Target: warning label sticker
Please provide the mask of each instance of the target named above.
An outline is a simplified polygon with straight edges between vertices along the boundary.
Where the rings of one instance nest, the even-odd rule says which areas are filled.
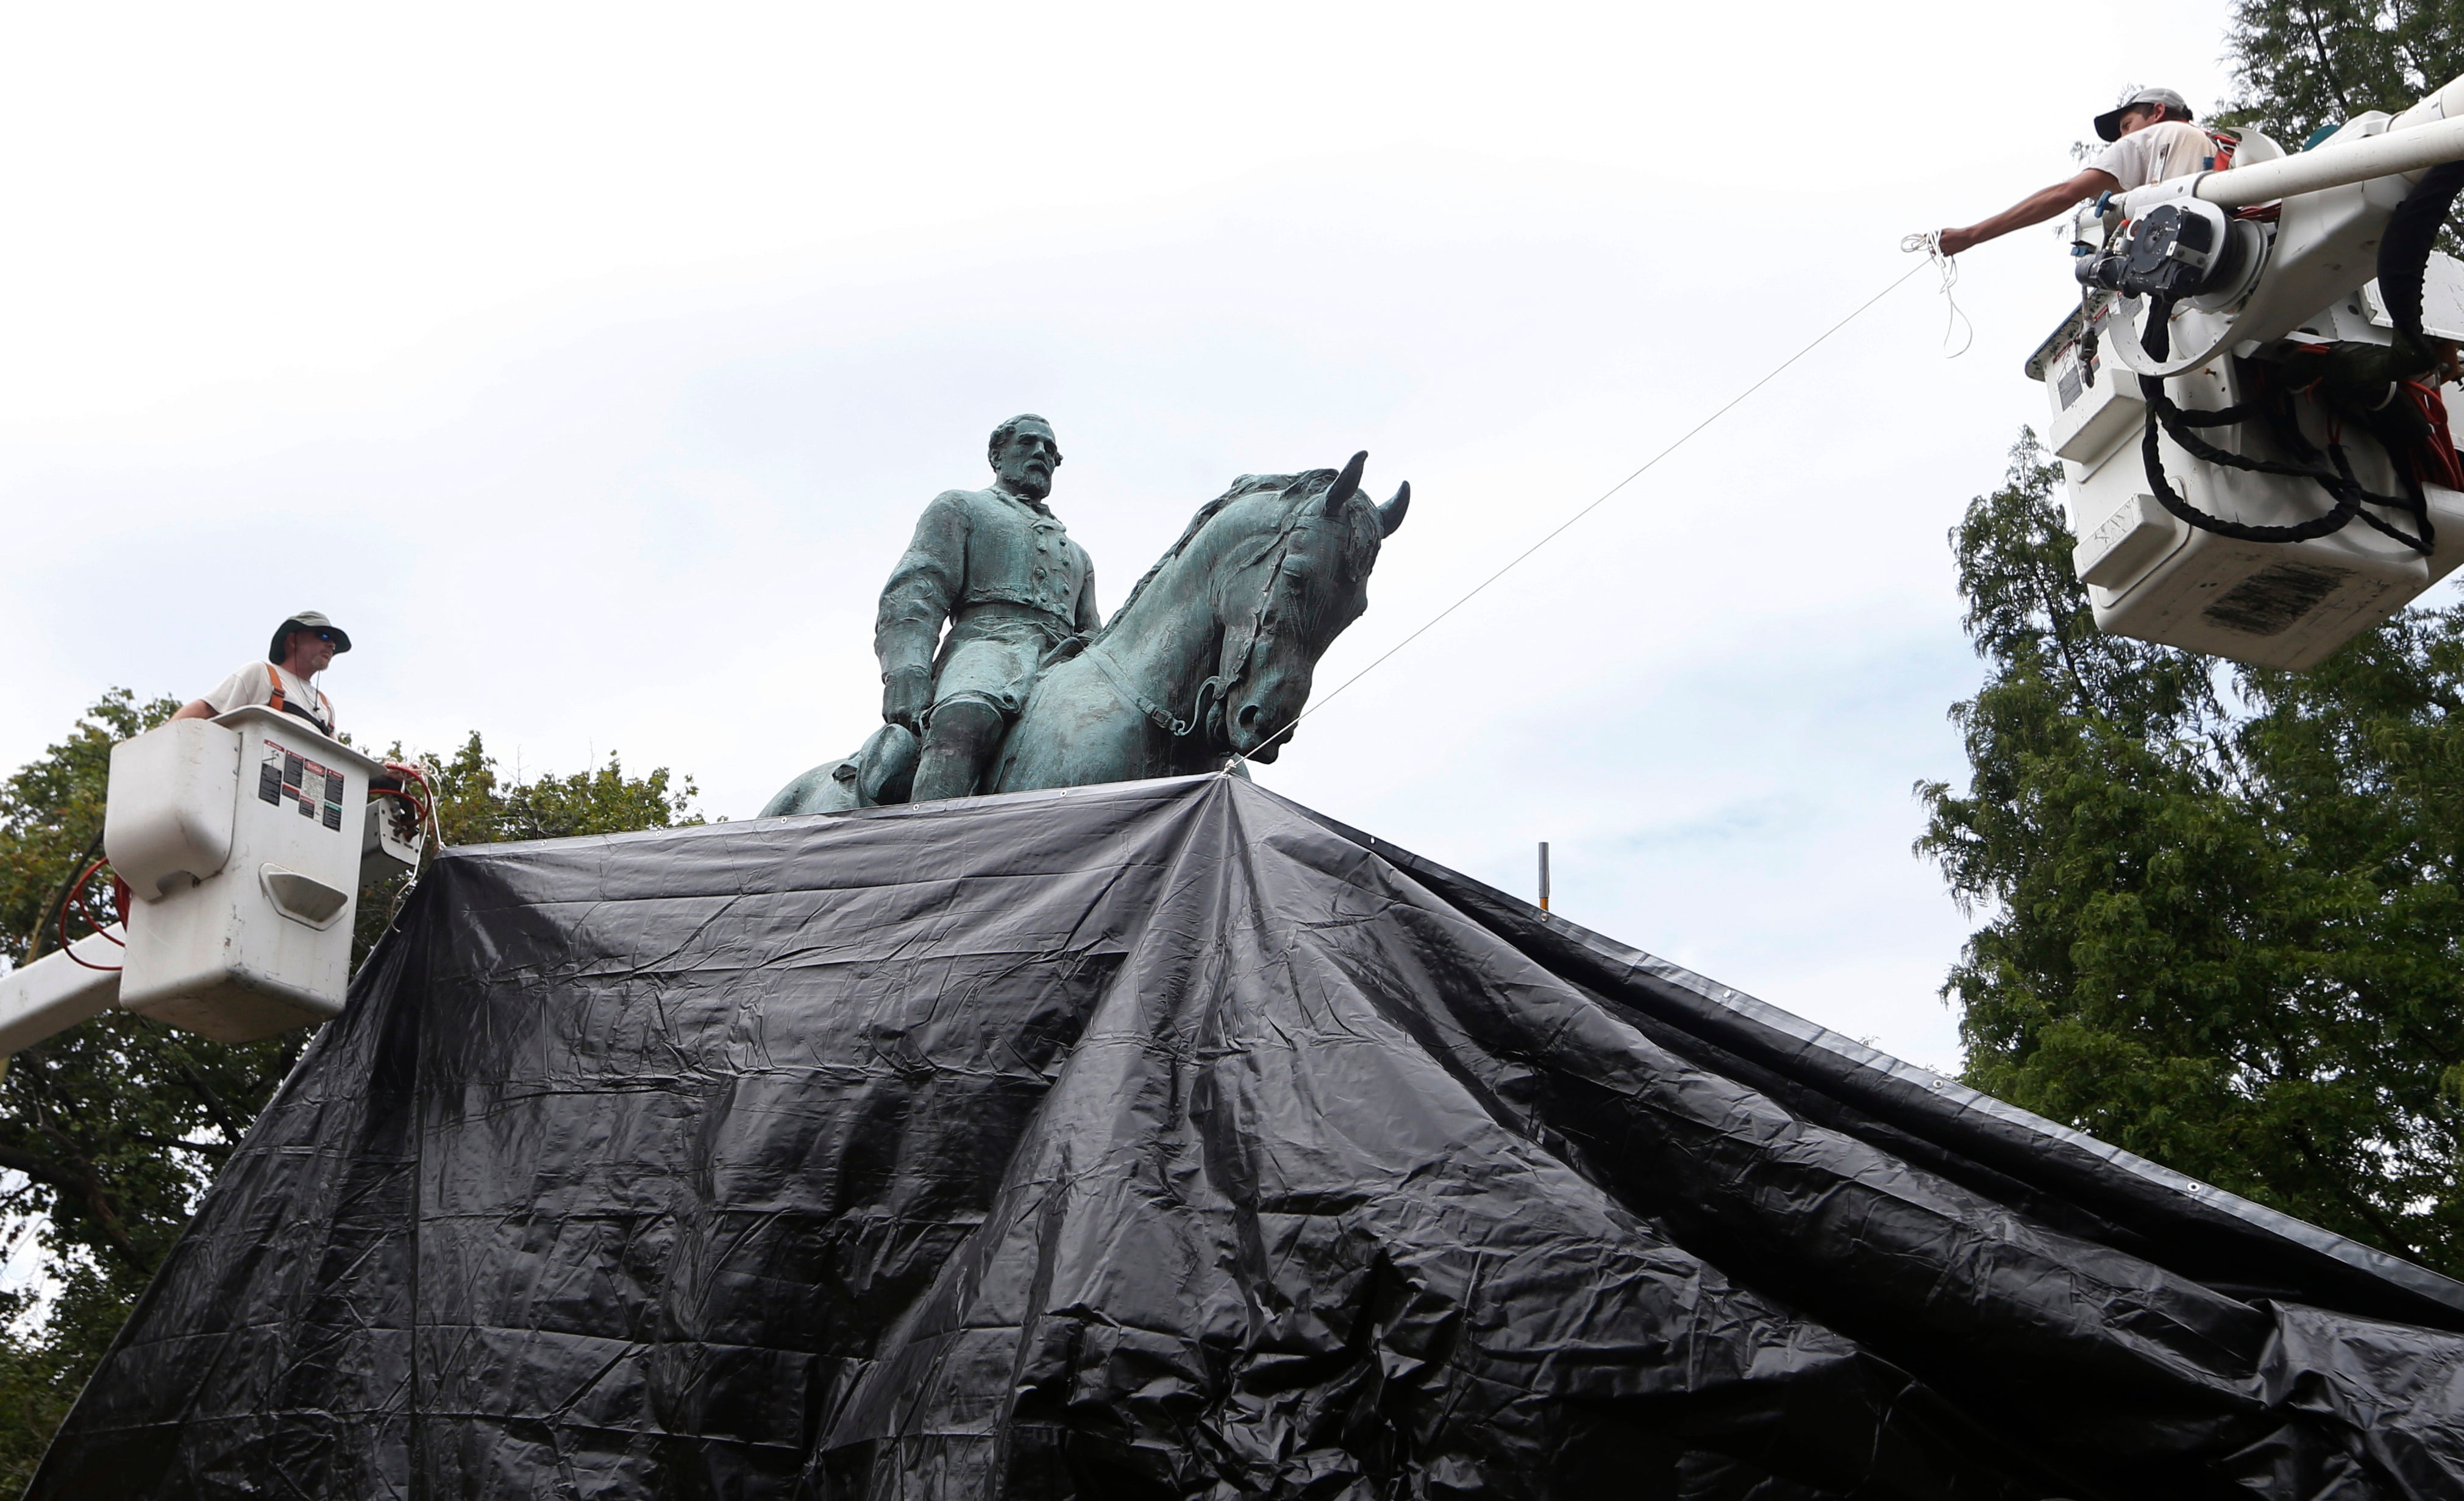
[[[258,796],[262,801],[278,806],[288,799],[295,803],[300,816],[318,818],[327,830],[341,830],[344,778],[341,772],[307,759],[274,741],[266,740],[259,772]]]

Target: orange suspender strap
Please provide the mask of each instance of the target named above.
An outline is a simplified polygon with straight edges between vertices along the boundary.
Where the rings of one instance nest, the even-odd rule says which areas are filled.
[[[269,663],[268,673],[272,695],[270,706],[275,711],[300,714],[301,710],[286,709],[286,699],[279,673]],[[308,718],[321,729],[329,724],[330,720],[319,720],[311,709],[302,716]],[[330,707],[319,690],[317,694],[319,707]]]

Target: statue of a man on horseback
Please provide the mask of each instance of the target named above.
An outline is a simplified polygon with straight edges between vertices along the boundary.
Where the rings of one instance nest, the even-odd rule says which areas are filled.
[[[931,502],[881,595],[874,640],[884,685],[883,720],[922,736],[909,800],[968,795],[976,792],[1033,686],[1041,661],[1058,644],[1100,625],[1091,561],[1045,503],[1062,456],[1049,424],[1030,413],[1001,424],[991,435],[987,453],[997,480],[989,489],[944,491]],[[894,737],[875,737],[891,757],[904,743]]]
[[[1239,476],[1223,494],[1200,507],[1181,537],[1134,586],[1111,622],[1099,620],[1089,560],[1044,503],[1060,455],[1047,423],[1022,415],[994,431],[989,454],[999,481],[988,490],[944,492],[931,503],[882,595],[875,640],[884,681],[883,725],[855,754],[822,763],[787,783],[762,811],[762,816],[836,812],[984,793],[1014,793],[1216,771],[1275,759],[1305,708],[1319,657],[1366,608],[1368,576],[1411,504],[1408,484],[1380,505],[1361,490],[1366,453],[1338,468]]]

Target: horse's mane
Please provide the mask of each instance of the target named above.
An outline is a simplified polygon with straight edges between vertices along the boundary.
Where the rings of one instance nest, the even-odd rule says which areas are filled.
[[[1103,641],[1127,616],[1144,590],[1226,506],[1239,499],[1271,490],[1284,490],[1289,503],[1287,509],[1321,496],[1337,478],[1337,470],[1321,468],[1291,474],[1245,474],[1238,477],[1224,493],[1201,506],[1181,535],[1140,578],[1090,642]]]

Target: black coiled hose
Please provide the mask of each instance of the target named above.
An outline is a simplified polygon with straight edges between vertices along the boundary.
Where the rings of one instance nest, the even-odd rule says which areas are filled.
[[[2139,384],[2150,410],[2142,446],[2145,469],[2156,499],[2171,514],[2196,528],[2239,540],[2290,543],[2330,534],[2356,518],[2417,553],[2431,553],[2435,535],[2418,481],[2398,462],[2405,496],[2377,495],[2358,483],[2342,445],[2330,443],[2323,454],[2301,434],[2286,395],[2273,404],[2251,400],[2218,411],[2184,410],[2168,398],[2163,379],[2142,375]],[[2196,459],[2240,470],[2311,479],[2335,502],[2328,512],[2305,522],[2280,526],[2255,526],[2213,516],[2193,507],[2172,488],[2164,470],[2159,443],[2160,429]],[[2428,257],[2459,192],[2464,190],[2464,161],[2431,167],[2397,207],[2381,238],[2377,271],[2383,299],[2401,338],[2416,343],[2423,337],[2420,320]],[[2252,459],[2210,444],[2194,430],[2253,420],[2264,422],[2275,438],[2296,456],[2296,462]],[[2151,299],[2144,348],[2157,361],[2168,356],[2171,301]],[[2407,533],[2362,508],[2365,504],[2404,511],[2414,520],[2418,533]]]

